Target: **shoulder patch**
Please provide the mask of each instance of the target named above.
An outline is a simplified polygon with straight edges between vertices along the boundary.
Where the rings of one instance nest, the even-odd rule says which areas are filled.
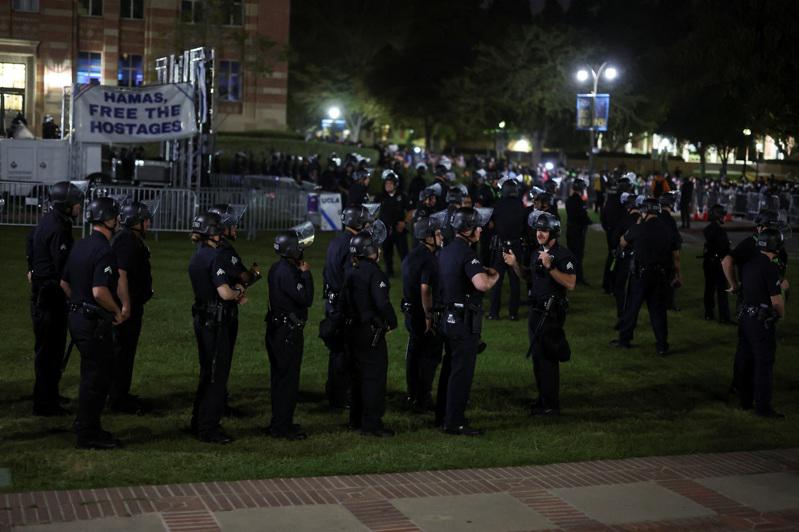
[[[569,270],[573,270],[574,268],[573,262],[569,261],[566,266],[567,269]]]
[[[475,265],[480,264],[480,262],[477,258],[473,258],[470,263]]]
[[[112,270],[111,266],[106,266],[103,271],[103,272],[108,274],[112,274]]]
[[[59,251],[65,251],[67,248],[66,244],[64,244],[62,243],[59,249],[61,250]]]
[[[298,292],[303,290],[304,285],[301,283],[297,283],[296,288]]]
[[[221,268],[220,268],[216,271],[216,275],[218,276],[222,276],[225,275],[225,271]]]
[[[231,262],[234,266],[235,265],[238,263],[238,258],[234,255],[232,256],[231,257]]]
[[[387,284],[383,281],[380,281],[379,285],[379,288],[387,288]]]

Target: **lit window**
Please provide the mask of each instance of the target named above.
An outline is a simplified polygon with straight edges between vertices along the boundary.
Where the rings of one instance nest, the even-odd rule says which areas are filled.
[[[122,54],[119,59],[118,80],[118,86],[131,87],[137,87],[143,85],[143,66],[142,55]]]
[[[26,65],[21,63],[0,63],[0,88],[25,89],[26,87]]]
[[[199,23],[203,21],[204,15],[204,0],[182,0],[181,5],[181,21],[187,23]]]
[[[121,0],[121,10],[120,14],[121,18],[132,19],[143,19],[143,0]]]
[[[97,85],[101,84],[102,78],[102,57],[100,53],[90,52],[79,52],[78,57],[77,82],[81,84],[93,84]]]
[[[242,20],[243,8],[241,0],[229,0],[224,3],[224,23],[233,26],[242,26]]]
[[[87,16],[103,16],[103,0],[80,0],[79,7],[79,14]]]
[[[240,101],[241,97],[240,78],[240,63],[237,61],[219,61],[218,77],[219,99],[225,101]]]
[[[29,12],[39,12],[39,0],[12,0],[12,8],[14,11]]]

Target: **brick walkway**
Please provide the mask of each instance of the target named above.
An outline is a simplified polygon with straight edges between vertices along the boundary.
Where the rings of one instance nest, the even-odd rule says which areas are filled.
[[[0,531],[19,526],[21,530],[222,530],[358,530],[399,531],[426,530],[721,530],[799,530],[799,448],[781,450],[629,459],[504,468],[451,470],[409,473],[241,481],[1,494],[0,499]]]

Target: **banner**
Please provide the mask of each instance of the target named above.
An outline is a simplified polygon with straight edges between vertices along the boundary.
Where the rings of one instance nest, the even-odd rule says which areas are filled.
[[[609,111],[609,94],[578,94],[576,106],[577,130],[588,130],[592,129],[592,103],[595,108],[593,112],[593,129],[596,131],[607,131]]]
[[[74,121],[76,138],[82,142],[115,143],[135,143],[156,142],[191,137],[197,133],[192,86],[185,83],[133,88],[80,84],[74,88]]]
[[[319,193],[319,203],[321,218],[321,230],[326,231],[337,231],[342,229],[341,217],[342,209],[342,205],[341,194],[337,193],[323,193]]]

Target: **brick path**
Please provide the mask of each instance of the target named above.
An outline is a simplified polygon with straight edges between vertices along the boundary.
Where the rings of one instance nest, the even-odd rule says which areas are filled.
[[[522,528],[570,530],[799,530],[799,448],[782,450],[608,460],[535,466],[285,479],[254,480],[0,494],[0,530],[51,522],[52,531],[72,521],[91,529],[91,520],[145,516],[171,531],[236,529],[220,523],[238,515],[255,516],[266,530],[275,510],[289,511],[300,507],[309,515],[317,515],[309,509],[315,505],[323,515],[332,515],[366,529],[384,531],[438,530],[449,519],[419,508],[424,501],[444,504],[475,510],[477,517],[490,518],[491,529],[506,530],[514,512],[536,518]],[[500,503],[513,511],[493,516],[487,514]],[[481,496],[493,505],[480,510]]]

